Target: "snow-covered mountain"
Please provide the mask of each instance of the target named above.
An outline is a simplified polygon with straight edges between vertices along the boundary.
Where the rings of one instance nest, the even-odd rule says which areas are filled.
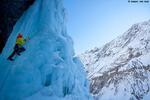
[[[90,81],[90,90],[96,100],[122,100],[120,99],[127,100],[149,100],[150,96],[150,20],[144,22],[133,25],[132,27],[121,36],[118,37],[100,48],[96,48],[92,50],[86,52],[80,55],[80,60],[84,63],[86,72],[88,73],[88,77]]]
[[[88,90],[89,86],[84,72],[83,65],[78,58],[74,57],[74,52],[72,43],[72,39],[67,35],[65,24],[65,10],[63,6],[63,0],[36,0],[33,5],[29,8],[17,22],[13,29],[13,30],[0,57],[0,100],[90,100],[92,99]],[[14,61],[7,60],[7,58],[13,51],[17,35],[20,31],[24,37],[30,37],[30,40],[26,42],[24,46],[27,50],[19,55],[21,56],[16,56]]]

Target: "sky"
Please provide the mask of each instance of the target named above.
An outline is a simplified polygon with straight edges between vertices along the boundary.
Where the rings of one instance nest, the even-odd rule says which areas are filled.
[[[78,54],[85,52],[87,50],[93,49],[95,47],[100,47],[104,45],[106,43],[114,39],[118,36],[119,36],[129,29],[133,24],[138,23],[144,21],[150,20],[150,2],[148,3],[128,3],[128,0],[64,0],[64,5],[67,11],[66,10],[67,22],[67,29],[68,33],[72,38],[74,42],[75,53]]]

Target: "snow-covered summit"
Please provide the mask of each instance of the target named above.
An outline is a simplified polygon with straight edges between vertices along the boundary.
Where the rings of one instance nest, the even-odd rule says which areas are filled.
[[[118,37],[100,48],[96,48],[92,50],[86,52],[80,55],[80,58],[83,63],[88,74],[88,78],[90,79],[91,83],[90,88],[92,93],[98,98],[102,100],[110,100],[110,98],[113,100],[119,100],[124,97],[125,100],[130,100],[128,99],[137,100],[143,99],[149,92],[150,85],[150,77],[149,73],[150,67],[150,36],[150,20],[141,23],[135,24],[121,36]]]
[[[83,66],[79,59],[74,57],[74,52],[72,44],[72,40],[67,34],[65,24],[65,10],[63,6],[63,0],[36,0],[34,4],[27,10],[14,27],[13,31],[10,36],[0,58],[0,100],[91,100],[88,89],[88,83],[85,77],[85,74],[83,70]],[[30,37],[30,40],[23,46],[27,49],[20,56],[16,56],[13,62],[7,60],[7,57],[12,53],[15,43],[18,32],[22,32],[24,37]]]

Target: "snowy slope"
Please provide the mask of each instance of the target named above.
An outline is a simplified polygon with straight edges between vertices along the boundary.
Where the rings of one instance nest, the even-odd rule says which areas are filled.
[[[89,94],[88,88],[88,83],[85,77],[85,74],[83,70],[83,66],[79,59],[74,57],[74,52],[71,38],[66,34],[65,19],[65,10],[63,6],[63,0],[36,0],[34,4],[27,10],[17,23],[14,28],[0,57],[0,100],[90,100],[92,99]],[[16,37],[19,32],[23,33],[24,37],[30,37],[30,39],[25,45],[26,51],[21,54],[21,56],[16,56],[13,62],[7,60],[7,57],[12,53],[15,42]]]
[[[150,20],[142,23],[139,23],[134,25],[127,31],[122,35],[103,46],[103,47],[94,49],[86,52],[80,55],[80,58],[83,63],[88,74],[88,78],[91,80],[90,89],[91,93],[95,96],[96,99],[107,100],[119,100],[123,98],[125,99],[123,100],[140,100],[144,98],[144,100],[148,100],[144,97],[149,93],[150,85],[150,33]]]

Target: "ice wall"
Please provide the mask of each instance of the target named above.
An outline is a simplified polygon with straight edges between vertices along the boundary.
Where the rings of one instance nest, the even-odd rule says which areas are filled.
[[[34,4],[27,10],[17,23],[14,28],[2,53],[0,57],[0,74],[1,78],[0,83],[0,100],[62,100],[87,100],[91,99],[88,89],[88,84],[85,78],[85,74],[83,71],[83,67],[78,58],[74,58],[73,42],[70,37],[66,33],[65,20],[65,10],[63,6],[63,0],[36,0]],[[24,46],[27,50],[20,55],[22,56],[16,56],[13,62],[7,60],[7,57],[12,53],[16,38],[19,32],[23,33],[24,37],[30,37],[30,40],[26,42]]]

